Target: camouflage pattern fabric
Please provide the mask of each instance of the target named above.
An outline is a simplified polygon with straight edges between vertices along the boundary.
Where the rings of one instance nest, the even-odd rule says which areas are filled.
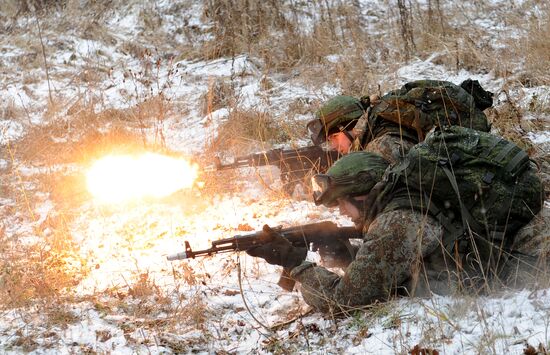
[[[343,95],[339,95],[326,102],[315,114],[316,118],[307,124],[308,130],[311,134],[312,141],[316,146],[326,141],[329,135],[346,130],[351,130],[355,125],[364,112],[365,108],[361,100],[350,96]]]
[[[375,138],[366,145],[363,151],[371,152],[379,154],[391,164],[395,164],[401,160],[415,144],[414,142],[408,139],[403,139],[399,135],[389,134],[384,134]]]
[[[353,152],[340,159],[327,171],[326,176],[333,178],[333,183],[327,185],[331,186],[323,191],[314,191],[314,200],[317,205],[322,204],[326,206],[334,206],[338,205],[337,199],[344,196],[351,197],[356,196],[360,196],[368,194],[374,185],[381,181],[389,165],[389,162],[376,153],[363,151]],[[316,186],[327,186],[326,182],[321,182],[322,173],[313,178]],[[341,179],[345,179],[343,184]],[[340,183],[335,182],[340,179]]]
[[[401,209],[381,212],[364,233],[364,243],[360,245],[355,259],[346,267],[344,277],[309,262],[304,262],[291,271],[291,277],[301,283],[301,291],[304,301],[317,310],[326,313],[337,313],[349,311],[379,301],[384,301],[394,294],[421,297],[427,297],[433,294],[452,295],[461,292],[478,293],[505,287],[522,288],[535,284],[542,274],[548,275],[550,264],[547,252],[544,248],[530,255],[536,247],[530,246],[528,242],[523,246],[518,246],[522,252],[513,251],[498,274],[485,275],[477,266],[478,262],[472,252],[457,249],[450,253],[441,243],[446,232],[441,224],[432,217],[413,210]],[[548,228],[537,219],[535,227]],[[539,218],[547,221],[548,212]]]
[[[386,300],[397,288],[407,284],[413,287],[408,293],[414,292],[414,287],[422,277],[427,281],[422,284],[429,285],[430,283],[422,260],[429,255],[442,250],[440,242],[444,228],[435,219],[412,210],[399,210],[380,213],[364,234],[364,242],[359,249],[355,260],[345,269],[345,275],[341,277],[337,274],[308,262],[303,263],[291,271],[291,276],[301,284],[301,291],[305,302],[321,312],[339,312],[366,305],[378,300]],[[454,289],[453,285],[445,281],[444,276],[438,274],[439,289],[443,283],[446,289]]]
[[[452,294],[462,290],[473,292],[491,289],[504,283],[518,287],[532,281],[539,270],[544,269],[530,256],[514,252],[498,275],[487,275],[475,266],[480,264],[469,249],[456,248],[450,252],[443,244],[447,232],[441,224],[429,214],[421,213],[421,209],[409,208],[399,205],[394,209],[390,203],[375,214],[364,234],[364,243],[360,246],[355,259],[346,267],[344,277],[309,262],[305,262],[292,270],[290,275],[301,284],[301,290],[304,301],[319,311],[337,313],[383,300],[396,293],[414,296],[428,296],[434,293],[443,295]],[[389,161],[396,162],[413,147],[411,141],[401,141],[400,137],[392,134],[385,134],[372,141],[365,150],[380,154]],[[408,200],[409,194],[403,196]]]
[[[506,237],[505,247],[510,247],[514,235],[520,227],[528,223],[541,209],[544,193],[542,183],[530,161],[528,154],[515,144],[492,134],[457,126],[449,126],[431,133],[425,141],[413,147],[406,158],[392,168],[387,174],[399,177],[399,182],[396,186],[407,186],[411,189],[426,192],[431,198],[432,202],[441,208],[445,208],[445,214],[449,214],[448,210],[456,215],[460,215],[476,233],[488,240],[498,237],[493,235],[495,231],[502,232]],[[448,177],[454,176],[454,181]]]

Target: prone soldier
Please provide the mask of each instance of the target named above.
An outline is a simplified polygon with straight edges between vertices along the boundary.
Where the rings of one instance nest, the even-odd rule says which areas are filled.
[[[409,82],[399,89],[391,91],[381,97],[377,95],[364,96],[359,99],[349,96],[342,95],[331,98],[315,114],[316,118],[307,124],[313,143],[317,145],[326,142],[341,154],[346,154],[352,151],[364,150],[378,153],[392,164],[402,159],[412,146],[422,141],[431,128],[449,125],[458,125],[486,132],[491,129],[483,110],[492,105],[492,93],[483,89],[478,82],[467,79],[459,86],[447,81],[423,80]]]

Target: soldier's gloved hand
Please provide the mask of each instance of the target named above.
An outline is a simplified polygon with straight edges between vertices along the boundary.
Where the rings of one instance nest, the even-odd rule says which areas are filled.
[[[350,244],[349,241],[335,240],[336,241],[317,243],[312,243],[312,250],[318,252],[324,266],[330,267],[346,268],[354,259],[356,253],[359,247]]]
[[[265,259],[269,264],[278,265],[288,268],[292,268],[301,264],[305,259],[307,255],[307,248],[303,247],[295,247],[286,239],[267,225],[264,225],[263,230],[266,239],[271,240],[267,243],[247,250],[247,254],[254,257],[259,257]]]

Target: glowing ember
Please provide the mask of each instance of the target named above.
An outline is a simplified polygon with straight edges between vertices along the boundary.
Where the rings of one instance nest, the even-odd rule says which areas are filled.
[[[87,174],[87,185],[90,192],[95,198],[102,202],[119,202],[146,197],[163,197],[183,188],[190,188],[197,176],[198,169],[196,165],[191,165],[188,161],[158,154],[148,153],[138,156],[123,155],[119,156],[108,156],[95,162]]]

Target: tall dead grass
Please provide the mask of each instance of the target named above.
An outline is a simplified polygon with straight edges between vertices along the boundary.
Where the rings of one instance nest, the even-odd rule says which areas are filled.
[[[0,12],[14,17],[25,14],[30,12],[34,12],[52,9],[53,8],[59,10],[63,8],[66,4],[68,0],[4,0],[0,5]]]
[[[541,1],[526,1],[522,9],[535,5],[541,7],[540,16],[526,18],[512,8],[495,13],[519,27],[520,38],[491,36],[490,30],[477,24],[468,14],[496,11],[490,4],[477,1],[460,2],[453,6],[436,0],[426,2],[400,1],[401,8],[390,7],[389,11],[379,14],[359,2],[323,1],[310,3],[273,1],[255,2],[244,0],[205,0],[203,18],[213,24],[207,32],[184,25],[179,30],[187,36],[188,44],[176,46],[179,57],[196,56],[205,59],[234,56],[244,53],[261,59],[261,70],[266,76],[283,73],[288,80],[296,78],[311,86],[338,85],[344,93],[357,96],[394,88],[385,82],[395,68],[414,58],[425,59],[435,52],[441,53],[433,61],[455,71],[466,69],[476,73],[494,72],[517,85],[529,86],[550,84],[550,26],[548,5]],[[121,50],[141,61],[143,69],[137,73],[126,72],[127,79],[136,83],[135,93],[128,93],[127,100],[136,104],[127,109],[93,109],[101,99],[98,83],[108,76],[108,70],[94,61],[73,80],[88,84],[90,95],[72,98],[55,97],[46,110],[48,125],[32,129],[25,139],[14,146],[19,160],[26,163],[65,164],[88,161],[109,152],[134,152],[141,149],[162,149],[164,141],[161,129],[157,130],[155,143],[145,139],[145,130],[161,126],[161,121],[175,111],[161,89],[150,95],[151,88],[162,88],[164,84],[155,75],[157,58],[151,52],[150,44],[171,43],[171,35],[153,31],[162,24],[162,17],[151,8],[140,12],[140,22],[144,27],[140,41],[119,41],[105,23],[104,14],[117,4],[109,2],[48,0],[7,0],[0,3],[0,11],[7,19],[33,15],[33,9],[57,11],[81,20],[74,27],[86,38],[117,44]],[[0,279],[1,307],[15,307],[29,304],[38,299],[57,299],[85,275],[89,266],[77,257],[78,247],[73,244],[67,226],[71,219],[70,210],[85,198],[79,194],[78,177],[68,174],[60,176],[42,176],[37,179],[43,191],[50,192],[62,213],[57,217],[48,219],[36,233],[46,238],[36,245],[26,246],[1,234]],[[294,122],[275,119],[269,112],[241,108],[231,83],[217,80],[204,95],[201,111],[205,115],[224,107],[230,108],[230,116],[218,129],[219,134],[205,153],[223,152],[236,156],[270,148],[272,144],[306,136],[305,127],[298,127]],[[511,99],[493,113],[493,120],[506,135],[527,148],[524,130],[518,130],[522,113],[515,101]],[[148,277],[129,286],[129,293],[141,300],[164,296]],[[182,306],[188,321],[199,324],[205,321],[206,305],[199,300],[191,299]],[[41,68],[38,40],[31,38],[27,54],[18,61],[24,69]],[[12,103],[1,108],[5,118],[25,120],[25,112]],[[288,108],[289,115],[310,113],[318,103],[298,102]],[[126,310],[136,315],[147,315],[155,305],[145,302]],[[14,209],[27,216],[30,212],[20,196]],[[27,74],[26,84],[37,82],[41,78]],[[310,25],[303,24],[302,17],[313,14]],[[212,38],[205,42],[196,40],[207,33]],[[514,72],[522,61],[525,65],[522,73]],[[66,29],[70,21],[65,19],[58,27]],[[494,46],[493,40],[508,44],[504,47]],[[39,11],[41,16],[47,17],[47,11]],[[111,126],[108,133],[100,129]],[[368,31],[367,22],[374,30]]]
[[[35,244],[29,244],[2,236],[0,240],[3,246],[2,254],[0,258],[0,308],[8,308],[26,306],[42,299],[56,300],[58,302],[65,297],[67,289],[76,286],[81,278],[85,276],[87,265],[78,257],[77,250],[65,228],[63,218],[59,217],[59,221],[48,220],[39,234],[43,239]]]
[[[69,227],[79,206],[88,199],[82,172],[61,168],[75,164],[85,166],[95,159],[107,154],[120,153],[134,153],[147,150],[165,150],[162,139],[151,140],[145,137],[144,129],[153,130],[171,108],[162,95],[152,96],[145,95],[138,105],[128,109],[96,111],[93,103],[85,100],[69,100],[57,97],[49,105],[45,114],[47,124],[40,126],[29,126],[24,138],[11,144],[6,152],[11,164],[11,170],[0,171],[2,186],[2,196],[14,200],[14,206],[0,211],[4,217],[17,216],[17,224],[30,226],[30,231],[16,233],[0,230],[0,244],[2,248],[0,255],[0,308],[24,307],[46,299],[44,306],[63,303],[72,293],[71,291],[88,272],[86,261],[79,256],[79,248],[73,241]],[[40,222],[37,210],[45,197],[54,204],[54,210],[48,212],[48,217]],[[24,112],[7,107],[11,119],[24,120]],[[38,167],[32,174],[21,174],[19,166]],[[52,323],[61,314],[52,309]]]
[[[230,113],[228,118],[218,129],[218,135],[212,143],[212,147],[218,151],[225,151],[235,155],[242,155],[252,150],[257,150],[259,145],[270,146],[272,142],[279,142],[288,140],[288,136],[282,131],[277,122],[269,113],[255,110],[242,110],[236,109]]]
[[[389,7],[388,13],[380,14],[370,12],[361,3],[320,2],[306,6],[291,3],[269,2],[254,4],[244,1],[215,0],[206,3],[204,17],[214,22],[214,38],[203,47],[206,58],[235,55],[242,53],[252,54],[262,59],[265,72],[299,70],[302,79],[310,82],[339,84],[345,93],[360,95],[374,90],[385,80],[382,76],[412,58],[427,58],[435,52],[440,53],[434,60],[454,71],[464,69],[477,73],[493,72],[506,77],[510,76],[510,71],[525,63],[525,75],[531,78],[532,85],[548,84],[548,34],[549,30],[548,7],[544,2],[535,0],[521,5],[500,7],[475,1],[454,4],[432,1],[425,3],[413,2],[398,2],[401,6]],[[517,26],[518,32],[501,32],[478,24],[476,16],[477,12],[494,14],[501,20]],[[299,19],[308,12],[316,15],[307,31]],[[540,8],[539,15],[526,19],[524,13],[534,7]],[[339,55],[335,63],[325,63],[328,55]],[[369,31],[365,21],[371,21],[367,24],[376,31]],[[316,70],[319,65],[324,69]]]
[[[542,14],[542,18],[530,18],[528,25],[528,31],[523,40],[515,43],[520,46],[516,50],[518,54],[523,54],[525,57],[526,72],[530,74],[533,78],[532,85],[548,85],[550,82],[550,42],[548,39],[550,35],[550,5],[546,5],[546,12]]]

